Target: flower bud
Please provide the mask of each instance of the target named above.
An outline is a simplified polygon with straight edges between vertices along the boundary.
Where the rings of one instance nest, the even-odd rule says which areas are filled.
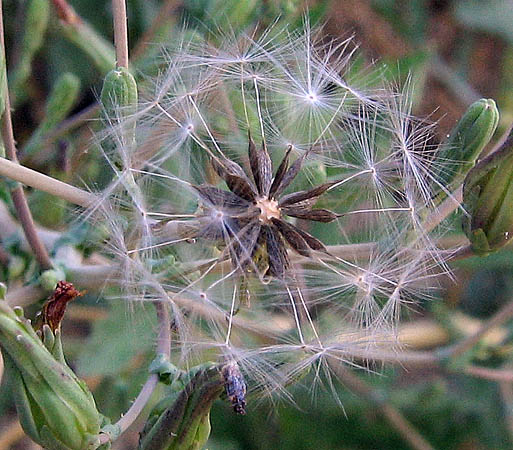
[[[443,149],[440,154],[441,161],[454,161],[453,165],[444,168],[437,178],[438,183],[449,191],[453,191],[461,182],[466,174],[472,167],[481,152],[491,139],[496,129],[499,119],[499,113],[493,99],[480,99],[472,104],[467,110],[449,135]],[[441,193],[438,200],[442,200],[445,195]]]
[[[23,149],[24,158],[33,156],[43,148],[45,140],[49,133],[53,130],[65,119],[72,109],[80,93],[80,79],[72,73],[64,72],[56,81],[52,89],[45,107],[45,114],[44,118]]]
[[[139,450],[173,450],[177,449],[198,450],[202,448],[207,441],[210,433],[210,423],[209,414],[213,403],[223,391],[224,381],[220,371],[216,366],[198,369],[194,368],[171,385],[171,393],[160,401],[153,409],[141,434],[139,445]],[[196,372],[184,386],[183,382]]]
[[[463,188],[463,203],[467,214],[463,220],[463,228],[471,243],[472,248],[475,253],[484,255],[497,250],[508,242],[510,235],[513,230],[513,132],[499,150],[491,154],[476,164],[468,174],[465,180]]]
[[[111,125],[118,126],[123,118],[125,119],[135,112],[137,107],[138,92],[136,82],[129,70],[123,67],[119,67],[108,72],[105,77],[101,93],[101,101],[103,108],[103,114],[105,123]],[[122,124],[122,130],[119,131],[123,137],[124,144],[132,147],[135,143],[135,120],[129,120]],[[116,148],[116,141],[109,137],[104,143],[105,148]]]
[[[136,81],[128,69],[122,67],[111,70],[105,77],[101,93],[101,100],[105,110],[105,114],[110,117],[114,114],[118,113],[118,108],[123,107],[131,107],[133,113],[138,97]]]
[[[59,281],[65,278],[64,272],[60,269],[48,269],[50,270],[43,271],[38,280],[40,285],[44,290],[49,292],[53,291],[56,287]]]
[[[80,381],[65,363],[63,358],[54,356],[61,353],[60,333],[53,334],[47,325],[42,329],[46,344],[52,348],[52,353],[36,333],[29,320],[25,319],[21,308],[12,309],[5,301],[0,301],[0,346],[6,365],[7,372],[12,380],[13,393],[20,422],[27,435],[46,449],[53,450],[69,449],[73,450],[96,449],[100,445],[98,435],[100,428],[101,417],[97,410],[92,395],[84,383]]]

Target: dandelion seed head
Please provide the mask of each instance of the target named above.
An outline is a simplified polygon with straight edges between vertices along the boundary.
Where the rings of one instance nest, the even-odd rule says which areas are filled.
[[[432,144],[433,124],[411,116],[411,85],[396,90],[368,69],[361,77],[351,73],[355,48],[350,41],[326,43],[306,23],[304,33],[279,30],[276,25],[257,36],[228,34],[208,43],[199,37],[178,39],[163,50],[156,76],[148,76],[142,84],[138,110],[130,115],[120,115],[97,140],[105,155],[113,179],[100,195],[102,200],[88,216],[110,230],[103,250],[120,268],[117,280],[123,298],[139,301],[162,301],[169,305],[176,332],[174,354],[185,366],[209,358],[236,361],[254,389],[285,394],[284,386],[313,367],[326,375],[329,358],[352,365],[374,346],[396,344],[396,325],[403,314],[420,300],[431,298],[437,293],[436,275],[447,270],[446,255],[435,246],[439,231],[430,229],[425,219],[437,208],[432,199],[447,187],[437,185],[436,174],[452,162],[437,159],[438,146]],[[127,123],[135,124],[135,138],[126,139]]]

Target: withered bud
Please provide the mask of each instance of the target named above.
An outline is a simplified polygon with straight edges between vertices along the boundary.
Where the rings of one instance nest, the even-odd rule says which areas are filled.
[[[231,361],[222,368],[222,373],[224,380],[225,392],[235,412],[242,415],[246,414],[245,408],[246,406],[246,383],[237,363],[235,361]]]

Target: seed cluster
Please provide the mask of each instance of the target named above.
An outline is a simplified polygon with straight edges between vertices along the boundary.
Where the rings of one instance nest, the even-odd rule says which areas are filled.
[[[208,184],[194,186],[205,205],[204,216],[199,222],[205,224],[197,228],[193,237],[225,241],[233,268],[244,273],[257,271],[271,277],[283,278],[290,263],[287,251],[287,245],[302,256],[310,256],[313,251],[327,252],[325,246],[315,237],[285,220],[286,216],[318,222],[331,222],[340,216],[328,209],[313,209],[314,205],[321,195],[341,181],[326,182],[311,189],[283,194],[299,173],[309,152],[305,152],[290,165],[290,146],[273,177],[272,162],[264,142],[258,150],[250,135],[248,151],[252,180],[237,162],[222,158],[212,157],[212,164],[216,172],[227,184],[229,192]],[[205,220],[213,218],[212,211],[218,220]]]

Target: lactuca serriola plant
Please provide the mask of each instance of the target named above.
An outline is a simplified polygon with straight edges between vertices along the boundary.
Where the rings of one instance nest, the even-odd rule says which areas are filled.
[[[162,301],[169,305],[174,334],[175,363],[191,365],[207,360],[237,361],[248,380],[277,390],[313,366],[318,367],[331,358],[344,361],[364,357],[369,346],[394,343],[394,329],[403,311],[420,299],[431,297],[437,286],[435,275],[446,270],[445,255],[436,247],[437,232],[430,220],[437,212],[437,198],[453,195],[439,176],[455,166],[433,141],[433,124],[412,116],[409,88],[394,91],[372,67],[363,71],[353,66],[353,42],[325,43],[307,25],[301,33],[268,28],[258,38],[248,35],[216,37],[208,42],[190,30],[164,49],[151,74],[141,81],[137,111],[118,110],[104,133],[97,138],[113,176],[92,216],[110,229],[106,249],[119,267],[123,297],[135,301]]]

